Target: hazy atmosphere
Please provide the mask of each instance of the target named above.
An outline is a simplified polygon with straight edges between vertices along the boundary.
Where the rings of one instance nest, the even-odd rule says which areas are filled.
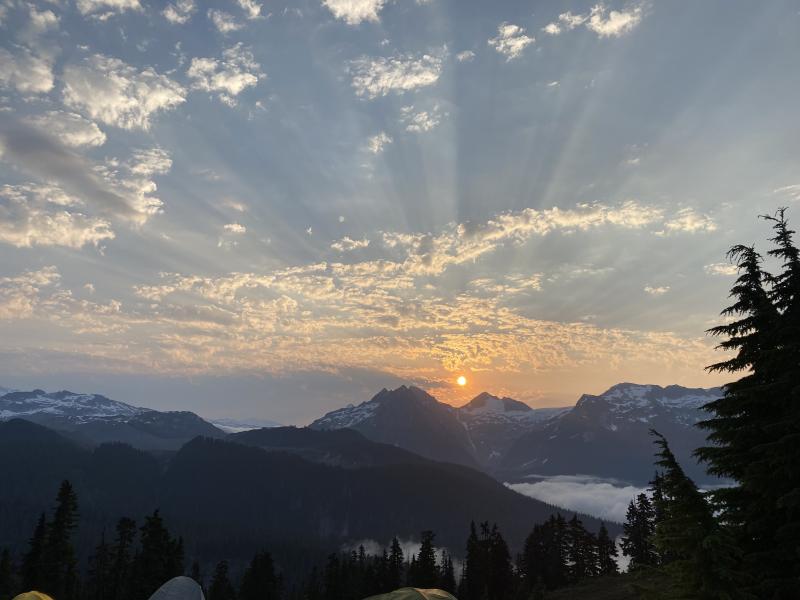
[[[800,92],[800,13],[797,2],[488,2],[456,0],[348,0],[141,4],[138,0],[79,0],[75,4],[2,0],[0,18],[0,386],[94,392],[137,405],[163,409],[187,408],[206,416],[252,417],[301,424],[344,404],[365,401],[381,388],[412,382],[451,404],[462,404],[484,389],[538,406],[563,406],[622,381],[709,387],[727,380],[702,369],[716,358],[704,330],[716,323],[736,271],[724,259],[729,245],[764,240],[770,230],[756,215],[795,204],[800,198],[798,96]]]

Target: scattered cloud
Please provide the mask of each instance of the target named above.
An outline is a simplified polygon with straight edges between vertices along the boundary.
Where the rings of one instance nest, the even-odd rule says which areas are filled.
[[[170,22],[174,24],[184,24],[188,22],[196,11],[197,9],[194,0],[176,0],[167,5],[162,12],[162,15]]]
[[[223,51],[222,59],[208,58],[193,58],[187,73],[188,77],[192,80],[192,89],[216,93],[220,101],[230,106],[236,106],[236,97],[247,88],[257,85],[260,79],[266,78],[260,66],[255,60],[251,50],[241,43],[237,44]]]
[[[706,274],[718,276],[734,276],[738,274],[738,269],[735,265],[728,263],[713,263],[704,266],[704,270]]]
[[[36,271],[26,271],[22,274],[10,277],[0,277],[0,320],[19,319],[27,318],[33,315],[40,291],[44,288],[53,286],[59,282],[60,276],[55,266],[48,266]]]
[[[322,4],[332,13],[335,18],[345,21],[348,25],[357,25],[365,21],[379,22],[379,14],[385,3],[385,0],[322,0]]]
[[[64,103],[72,109],[82,111],[94,120],[124,129],[149,129],[152,117],[161,112],[169,111],[185,101],[185,90],[177,83],[149,67],[139,70],[115,58],[95,54],[78,64],[71,64],[65,67],[63,77],[64,84],[63,93]]]
[[[605,520],[621,523],[625,521],[628,503],[640,493],[644,493],[645,489],[615,481],[583,476],[560,475],[546,478],[534,483],[524,483],[506,484],[509,488],[522,494],[550,504],[586,514]]]
[[[526,30],[520,26],[505,22],[498,26],[498,32],[496,36],[488,40],[488,44],[492,47],[499,53],[505,55],[507,61],[513,60],[521,55],[525,48],[535,42],[535,38],[526,35]]]
[[[362,57],[351,62],[349,69],[352,76],[352,86],[355,90],[357,95],[371,99],[387,95],[392,92],[401,93],[432,85],[437,82],[442,72],[443,52],[439,54],[401,54],[390,57]]]
[[[784,195],[791,199],[791,200],[798,201],[800,200],[800,184],[793,184],[777,188],[772,192],[775,194]]]
[[[26,118],[26,121],[40,129],[58,137],[65,145],[73,147],[93,147],[102,146],[106,140],[106,135],[94,122],[87,119],[78,114],[66,111],[49,111]]]
[[[670,286],[651,286],[649,285],[644,288],[644,291],[651,296],[660,296],[666,294],[670,290]]]
[[[207,16],[212,22],[215,27],[220,33],[227,34],[241,29],[243,25],[237,21],[234,16],[224,11],[216,9],[208,9]]]
[[[382,131],[368,139],[368,148],[371,153],[376,154],[382,153],[387,145],[391,144],[393,140],[386,132]]]
[[[455,57],[458,62],[469,62],[473,60],[476,56],[475,52],[470,50],[466,50],[458,53]]]
[[[599,38],[610,37],[619,37],[629,32],[640,23],[643,16],[643,7],[639,4],[633,5],[621,11],[609,10],[602,2],[593,6],[587,14],[575,14],[568,12],[560,14],[557,21],[550,23],[543,28],[544,32],[550,35],[558,35],[565,31],[570,31],[579,26],[583,26],[597,34]]]
[[[52,90],[54,86],[54,78],[52,68],[52,60],[37,55],[27,48],[18,48],[15,55],[4,48],[0,48],[0,86],[14,89],[21,94],[39,94],[46,93]]]
[[[665,222],[665,230],[668,232],[686,232],[690,233],[703,232],[714,232],[718,227],[711,217],[706,215],[697,213],[694,209],[686,207],[680,210],[672,218]]]
[[[142,7],[138,0],[77,0],[76,5],[80,13],[85,16],[89,16],[101,20],[105,20],[115,15],[123,13],[127,11],[142,11]]]
[[[254,0],[236,0],[241,9],[245,12],[247,19],[254,20],[258,19],[263,18],[261,14],[262,9],[262,5]]]
[[[169,172],[172,166],[172,161],[168,152],[160,148],[156,147],[148,150],[138,150],[134,152],[130,164],[130,170],[134,175],[151,176],[155,174],[163,174]]]
[[[244,234],[247,230],[245,226],[238,223],[230,223],[223,226],[224,231],[234,234]]]
[[[401,107],[401,122],[405,125],[405,129],[410,132],[426,132],[431,130],[436,127],[447,113],[443,112],[437,104],[429,111],[416,111],[413,105]]]
[[[355,240],[346,236],[340,240],[336,241],[331,244],[331,248],[339,252],[348,252],[353,250],[365,248],[369,246],[370,240],[365,238],[360,240]]]
[[[247,212],[248,208],[246,204],[237,200],[233,198],[227,197],[222,200],[222,206],[240,213]]]

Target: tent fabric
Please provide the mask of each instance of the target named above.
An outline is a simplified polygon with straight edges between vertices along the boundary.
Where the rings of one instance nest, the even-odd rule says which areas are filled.
[[[364,600],[457,600],[452,594],[440,589],[426,589],[406,587],[388,593],[372,596]]]
[[[168,581],[164,584],[151,596],[149,600],[205,600],[202,590],[198,583],[189,577],[179,576]]]
[[[49,595],[36,591],[31,591],[29,592],[23,593],[16,596],[13,600],[53,600]]]

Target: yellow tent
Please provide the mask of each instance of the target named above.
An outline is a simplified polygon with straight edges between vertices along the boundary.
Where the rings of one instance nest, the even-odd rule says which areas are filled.
[[[457,600],[454,596],[443,590],[439,589],[426,589],[406,587],[388,593],[372,596],[364,600]]]
[[[49,595],[36,591],[30,591],[16,596],[13,600],[53,600]]]

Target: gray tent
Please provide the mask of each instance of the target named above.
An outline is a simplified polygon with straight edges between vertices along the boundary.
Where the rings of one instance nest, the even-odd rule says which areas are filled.
[[[426,589],[406,587],[388,593],[371,596],[365,600],[457,600],[454,596],[443,590],[434,588],[432,589]]]
[[[198,583],[189,577],[181,576],[172,579],[164,584],[151,596],[149,600],[205,600],[202,590]]]

